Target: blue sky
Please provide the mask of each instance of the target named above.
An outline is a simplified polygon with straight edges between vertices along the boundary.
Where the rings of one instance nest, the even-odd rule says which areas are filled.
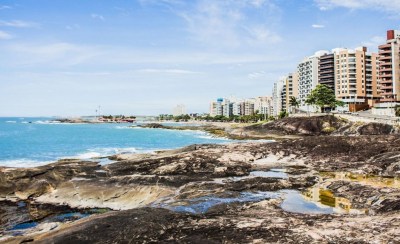
[[[0,116],[91,115],[100,104],[104,114],[149,114],[170,113],[176,104],[185,104],[189,112],[207,112],[210,99],[224,96],[251,97],[271,94],[273,82],[289,72],[294,71],[297,63],[305,57],[321,49],[328,50],[338,47],[354,48],[363,44],[372,50],[385,41],[386,29],[400,29],[400,0],[185,0],[18,0],[0,0]]]

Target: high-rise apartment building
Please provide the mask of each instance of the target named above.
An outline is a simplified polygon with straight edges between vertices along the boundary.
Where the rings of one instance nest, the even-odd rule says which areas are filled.
[[[222,104],[224,100],[223,98],[218,98],[217,101],[214,102],[214,101],[210,103],[210,116],[214,116],[223,115],[223,109]]]
[[[274,83],[273,92],[272,91],[273,97],[272,95],[273,100],[273,104],[272,115],[275,116],[279,115],[279,114],[282,110],[282,93],[284,86],[286,83],[286,77],[283,78],[278,81],[279,82]]]
[[[312,56],[306,58],[299,64],[297,68],[298,78],[298,90],[299,94],[298,96],[300,104],[300,109],[304,111],[310,110],[314,110],[316,109],[306,104],[306,100],[308,96],[311,92],[317,86],[319,78],[318,74],[319,70],[319,58],[324,55],[328,53],[327,51],[318,51]]]
[[[258,111],[259,114],[270,115],[271,115],[272,97],[270,96],[264,96],[260,97],[257,97],[255,98],[254,111]]]
[[[337,98],[349,105],[349,111],[356,111],[373,106],[374,104],[379,98],[377,86],[378,86],[377,80],[378,72],[378,55],[374,53],[368,53],[366,47],[359,47],[354,50],[341,48],[335,49],[333,51],[335,58],[335,93]]]
[[[379,73],[381,97],[380,101],[384,103],[390,102],[388,103],[400,102],[400,30],[388,30],[387,33],[387,40],[385,44],[379,46],[379,64],[380,66]]]
[[[319,60],[318,69],[318,83],[321,84],[325,85],[332,89],[334,92],[335,90],[335,65],[334,67],[335,59],[335,55],[332,53],[328,53],[330,54],[325,54],[321,56],[320,56]]]
[[[286,80],[286,110],[289,112],[293,112],[288,110],[290,110],[290,104],[289,106],[290,98],[293,97],[298,98],[298,75],[295,71],[295,73],[289,73]]]
[[[175,107],[174,107],[173,111],[173,115],[176,116],[178,116],[186,114],[186,108],[184,104],[180,104],[178,105]]]

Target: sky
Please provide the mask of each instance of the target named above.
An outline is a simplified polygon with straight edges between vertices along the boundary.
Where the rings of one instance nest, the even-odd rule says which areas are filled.
[[[171,113],[176,104],[184,104],[189,112],[207,112],[210,101],[220,97],[246,98],[272,94],[273,83],[286,74],[295,71],[297,63],[319,50],[330,50],[338,47],[353,48],[363,45],[374,51],[385,41],[387,29],[400,29],[400,0],[111,0],[0,0],[0,116],[68,116],[93,115],[99,105],[103,114],[156,115],[162,113]]]

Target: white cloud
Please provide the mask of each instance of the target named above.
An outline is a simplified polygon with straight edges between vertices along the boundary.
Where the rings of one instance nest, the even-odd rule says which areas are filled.
[[[32,66],[39,65],[48,64],[48,66],[62,66],[66,67],[74,65],[81,64],[99,55],[99,51],[94,48],[82,46],[63,42],[58,43],[44,44],[29,44],[17,43],[4,47],[6,51],[12,54],[12,60],[15,62],[14,65],[27,65]]]
[[[38,23],[33,22],[29,22],[20,20],[14,20],[10,21],[0,21],[0,26],[12,27],[19,28],[28,28],[37,27],[39,26]]]
[[[225,0],[220,1],[204,0],[200,0],[193,4],[188,4],[183,8],[174,6],[175,13],[186,21],[187,26],[187,30],[191,35],[193,39],[207,45],[227,47],[240,47],[247,44],[256,45],[264,45],[268,43],[276,43],[281,40],[280,36],[273,31],[272,27],[279,18],[280,12],[278,8],[269,1],[261,0],[243,0],[239,1]],[[253,13],[257,13],[257,18],[252,15],[248,15],[250,7]]]
[[[189,74],[201,74],[201,72],[197,72],[188,70],[178,69],[140,69],[142,70],[137,70],[138,72],[149,73],[154,73],[158,74],[162,73],[167,74],[178,74],[182,75]]]
[[[0,40],[5,40],[12,39],[13,37],[12,35],[6,32],[0,30]]]
[[[71,24],[73,25],[67,25],[65,28],[68,30],[75,30],[80,29],[80,25],[76,24]]]
[[[105,20],[104,16],[98,14],[92,13],[91,16],[91,18],[96,19],[103,21]]]
[[[248,78],[251,79],[256,79],[265,78],[267,75],[265,71],[258,71],[260,72],[255,72],[248,74]]]
[[[367,47],[372,50],[369,51],[377,51],[377,47],[380,45],[384,44],[386,41],[385,37],[381,36],[374,36],[369,40],[365,42],[362,43],[362,45]]]
[[[314,24],[310,27],[314,28],[318,28],[316,29],[321,28],[325,28],[325,26],[323,25],[318,24]]]
[[[319,8],[322,10],[328,10],[340,7],[351,9],[371,9],[383,11],[396,14],[400,11],[400,0],[314,0]]]
[[[12,9],[12,7],[7,5],[1,5],[0,8],[0,10],[11,9]]]

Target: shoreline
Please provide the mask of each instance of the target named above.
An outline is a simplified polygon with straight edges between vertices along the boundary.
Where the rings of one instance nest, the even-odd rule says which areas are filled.
[[[177,149],[158,151],[152,154],[114,155],[112,164],[100,165],[96,162],[79,160],[61,160],[53,164],[27,169],[0,169],[0,217],[12,226],[16,219],[17,203],[29,206],[19,217],[38,216],[32,220],[38,226],[26,229],[22,236],[12,236],[13,230],[0,229],[5,234],[0,240],[9,243],[31,240],[47,242],[80,241],[101,242],[127,241],[127,235],[142,241],[154,242],[177,238],[185,242],[196,240],[203,241],[243,243],[248,242],[377,242],[400,241],[396,223],[400,222],[400,135],[384,126],[364,124],[356,126],[347,122],[330,118],[320,118],[304,121],[298,120],[295,128],[290,119],[267,125],[252,125],[244,131],[260,131],[281,128],[286,133],[290,133],[283,128],[294,128],[302,137],[294,139],[284,139],[271,142],[256,141],[224,144],[207,144],[193,145]],[[93,212],[87,216],[62,222],[51,221],[51,216],[63,215],[66,210],[82,214],[89,210]],[[3,206],[5,199],[14,201]],[[103,214],[92,209],[105,209]],[[335,131],[325,129],[335,126]]]

